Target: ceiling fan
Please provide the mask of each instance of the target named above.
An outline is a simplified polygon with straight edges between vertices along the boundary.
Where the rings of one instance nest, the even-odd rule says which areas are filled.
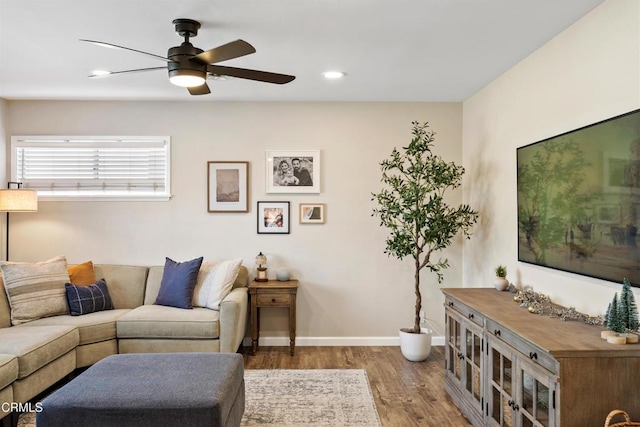
[[[206,51],[193,46],[189,41],[190,37],[195,37],[201,25],[198,21],[190,19],[176,19],[172,22],[175,26],[175,30],[184,40],[180,46],[170,47],[166,57],[142,51],[109,43],[92,40],[80,39],[80,41],[91,43],[99,46],[130,51],[145,55],[166,62],[166,66],[126,70],[110,72],[108,71],[91,74],[89,78],[107,77],[112,75],[152,71],[157,70],[167,70],[170,82],[179,86],[186,87],[191,95],[205,95],[211,92],[206,82],[207,76],[226,76],[277,84],[285,84],[294,80],[295,76],[256,70],[216,65],[217,63],[244,56],[256,52],[255,47],[243,40],[237,40]]]

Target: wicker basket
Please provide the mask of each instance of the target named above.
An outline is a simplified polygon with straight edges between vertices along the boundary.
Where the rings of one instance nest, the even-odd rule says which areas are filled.
[[[605,421],[604,427],[640,427],[640,422],[635,422],[631,421],[629,415],[625,412],[621,410],[612,410],[608,415]],[[612,423],[612,420],[618,415],[622,415],[625,420]]]

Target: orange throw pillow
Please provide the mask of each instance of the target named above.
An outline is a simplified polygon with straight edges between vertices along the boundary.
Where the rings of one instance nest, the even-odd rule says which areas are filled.
[[[70,283],[77,285],[87,285],[94,284],[96,280],[92,261],[88,261],[81,264],[70,266],[68,266],[68,272],[70,279]]]

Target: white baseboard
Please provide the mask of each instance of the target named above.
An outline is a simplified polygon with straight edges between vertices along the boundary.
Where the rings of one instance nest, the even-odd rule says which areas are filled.
[[[296,346],[400,346],[399,337],[394,337],[296,337]],[[289,346],[289,337],[260,337],[259,342],[259,346]],[[444,346],[445,342],[444,336],[432,336],[432,346]],[[243,343],[246,347],[251,345],[251,338],[245,337]]]

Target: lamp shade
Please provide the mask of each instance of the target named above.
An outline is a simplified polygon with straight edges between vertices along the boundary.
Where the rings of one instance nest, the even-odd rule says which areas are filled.
[[[256,264],[260,266],[261,267],[267,264],[267,258],[261,251],[258,256],[257,256],[255,260]]]
[[[0,212],[34,212],[38,210],[38,202],[37,191],[25,189],[2,189],[0,192]]]

